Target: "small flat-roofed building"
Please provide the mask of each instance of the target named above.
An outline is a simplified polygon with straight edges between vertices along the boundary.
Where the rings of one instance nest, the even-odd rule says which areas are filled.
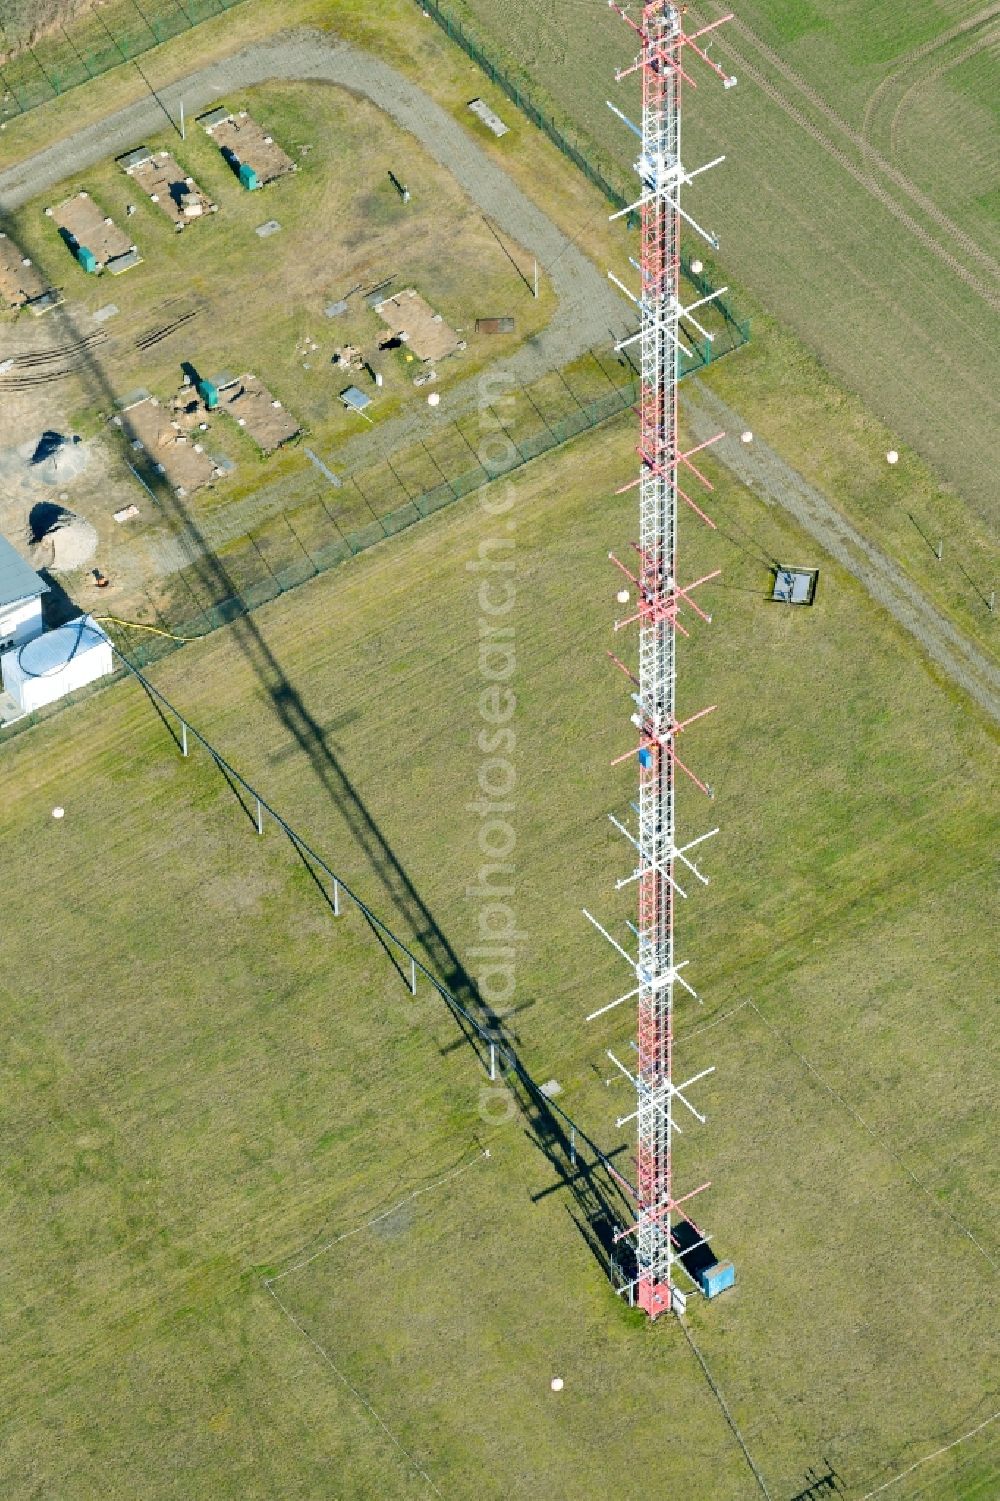
[[[49,586],[7,540],[0,536],[0,651],[19,645],[42,632],[42,596],[49,590]]]
[[[371,397],[359,388],[352,385],[345,389],[341,394],[341,400],[347,408],[360,412],[363,412],[371,403]]]
[[[231,119],[231,112],[223,106],[219,106],[198,116],[197,121],[209,135],[213,134],[215,128],[222,123]]]
[[[776,601],[795,605],[813,605],[818,581],[818,570],[780,565],[775,568],[773,589],[771,598]]]
[[[5,692],[9,693],[22,714],[31,713],[104,676],[110,675],[115,668],[109,637],[91,616],[85,615],[70,621],[58,628],[37,636],[0,656],[0,674]]]

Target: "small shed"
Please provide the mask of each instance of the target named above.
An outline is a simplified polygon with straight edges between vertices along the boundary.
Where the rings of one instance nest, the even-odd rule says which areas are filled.
[[[701,1288],[706,1298],[710,1299],[735,1285],[735,1267],[731,1261],[722,1261],[705,1268],[699,1278]]]
[[[352,385],[345,389],[341,394],[341,399],[345,406],[355,411],[362,412],[371,404],[371,397],[359,388]]]
[[[222,105],[202,114],[197,117],[197,122],[205,129],[207,133],[211,134],[217,126],[232,119],[232,113]]]
[[[113,672],[114,665],[111,644],[106,634],[90,615],[78,617],[57,629],[38,635],[0,656],[0,669],[3,685],[23,713],[27,714]]]
[[[813,605],[818,581],[818,570],[779,565],[774,568],[774,580],[771,598],[775,601],[798,605]]]
[[[0,537],[0,650],[19,645],[37,635],[43,630],[42,613],[42,595],[50,590],[48,585],[6,539]]]

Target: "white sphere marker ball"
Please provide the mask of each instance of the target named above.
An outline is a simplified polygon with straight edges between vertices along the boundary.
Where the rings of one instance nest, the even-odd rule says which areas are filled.
[[[616,597],[618,603],[623,605],[629,602],[629,592],[627,589],[623,589],[618,592]]]
[[[563,1378],[557,1376],[551,1379],[550,1386],[552,1391],[557,1392],[562,1390],[564,1386]]]
[[[741,432],[741,442],[746,445],[753,443],[753,433],[749,430]]]
[[[62,806],[56,806],[52,811],[52,817],[57,820],[61,820],[64,816],[65,811]]]
[[[691,269],[694,274],[697,275],[701,273],[703,269],[703,264],[700,259],[696,259],[691,262]]]
[[[886,453],[886,460],[891,465],[895,465],[898,461],[899,456],[897,451],[891,450]]]
[[[427,401],[430,406],[435,407],[440,404],[440,394],[436,392],[432,392],[427,396]]]

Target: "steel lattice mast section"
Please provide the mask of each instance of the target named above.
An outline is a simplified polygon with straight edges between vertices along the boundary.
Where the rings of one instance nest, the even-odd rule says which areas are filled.
[[[709,1184],[677,1198],[675,1193],[672,1154],[675,1098],[700,1120],[704,1120],[682,1092],[696,1080],[674,1085],[673,1022],[675,986],[694,994],[675,958],[674,911],[676,898],[686,895],[674,877],[677,859],[703,883],[706,879],[686,854],[700,839],[679,847],[675,827],[675,789],[678,770],[711,796],[710,791],[677,757],[677,735],[709,709],[680,722],[676,710],[677,632],[688,633],[676,617],[684,603],[703,619],[709,619],[689,595],[715,573],[682,588],[678,580],[678,503],[683,500],[712,525],[679,486],[680,465],[711,487],[679,446],[677,394],[682,317],[711,339],[691,313],[709,297],[684,308],[680,301],[680,238],[682,218],[714,246],[718,243],[680,208],[681,186],[694,178],[681,165],[681,102],[683,49],[689,47],[730,86],[733,82],[696,43],[721,20],[688,38],[682,29],[682,8],[661,0],[645,5],[638,23],[610,0],[611,6],[633,27],[642,42],[639,59],[619,79],[638,70],[642,84],[642,131],[611,107],[640,137],[642,145],[637,167],[642,196],[622,214],[641,213],[641,234],[639,332],[618,346],[639,342],[640,401],[638,566],[634,572],[612,558],[636,587],[637,611],[615,627],[638,623],[638,678],[614,658],[635,686],[633,723],[639,732],[638,829],[636,835],[613,820],[637,850],[638,905],[636,987],[624,1000],[637,995],[637,1067],[634,1074],[609,1054],[636,1087],[637,1111],[618,1123],[636,1119],[636,1223],[621,1234],[635,1238],[635,1275],[629,1284],[629,1297],[653,1317],[671,1307],[674,1268],[679,1259],[673,1236],[678,1215],[702,1238],[681,1206]]]

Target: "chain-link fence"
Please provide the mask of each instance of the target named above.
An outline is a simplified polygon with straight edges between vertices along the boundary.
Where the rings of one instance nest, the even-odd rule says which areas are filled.
[[[619,380],[593,355],[587,374],[607,382],[607,390],[589,400],[581,399],[559,371],[528,387],[512,387],[497,405],[448,424],[427,441],[419,440],[357,471],[334,487],[310,466],[276,480],[254,493],[249,527],[240,535],[227,537],[208,528],[205,539],[220,567],[206,571],[195,558],[168,578],[149,621],[182,635],[200,635],[228,622],[388,538],[634,406],[640,395],[636,378],[621,381],[622,367],[611,365]],[[702,367],[734,347],[721,332],[714,342],[695,345],[681,357],[682,376]],[[148,641],[143,651],[154,654],[161,648]],[[217,592],[220,578],[227,580],[224,598]]]
[[[502,398],[502,416],[493,407],[447,425],[431,442],[419,441],[332,485],[308,465],[253,492],[254,513],[261,521],[236,537],[226,537],[206,523],[202,540],[212,553],[212,568],[190,554],[165,565],[155,601],[128,613],[150,629],[107,626],[136,667],[143,667],[175,651],[184,639],[204,636],[458,501],[482,487],[631,409],[640,397],[635,375],[620,384],[594,355],[590,378],[607,380],[608,389],[592,399],[583,401],[559,371],[528,387],[515,387]],[[702,367],[736,346],[717,336],[715,342],[694,345],[680,357],[682,376]],[[82,695],[76,694],[1,729],[5,739],[56,713]],[[504,443],[483,442],[501,435]]]
[[[565,155],[604,196],[616,211],[626,208],[628,201],[611,183],[606,175],[589,158],[582,144],[535,104],[520,81],[506,70],[437,0],[415,0],[425,14],[429,14],[446,33],[535,126]],[[739,318],[730,305],[718,297],[715,302],[725,321],[729,342],[713,354],[727,353],[750,339],[750,321]],[[693,272],[689,258],[682,255],[682,271],[703,296],[711,295],[713,288],[705,275]],[[693,365],[688,363],[681,373],[689,373]],[[707,357],[699,363],[709,363]]]
[[[468,31],[435,0],[415,0],[424,13],[429,14],[446,33],[537,128],[544,132],[556,147],[619,209],[626,207],[628,201],[613,188],[603,173],[592,164],[578,144],[548,115],[537,107],[526,92],[523,85],[498,63]]]
[[[0,16],[0,50],[11,54],[0,67],[0,121],[25,113],[124,63],[133,61],[149,50],[208,19],[222,15],[244,0],[140,0],[113,0],[90,9],[64,26],[56,25],[32,45],[16,48],[5,34]]]

